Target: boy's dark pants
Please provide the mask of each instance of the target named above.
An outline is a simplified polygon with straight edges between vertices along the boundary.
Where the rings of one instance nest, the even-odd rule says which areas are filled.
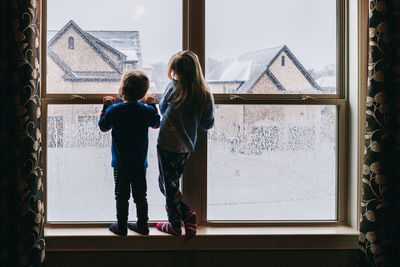
[[[137,170],[133,171],[125,171],[114,169],[115,191],[116,206],[117,214],[118,226],[122,229],[127,226],[130,194],[132,189],[132,195],[135,205],[136,203],[137,217],[137,221],[139,224],[148,222],[148,211],[147,192],[146,173],[146,169]]]
[[[157,148],[158,152],[158,156],[159,170],[160,173],[159,178],[159,187],[161,192],[165,195],[166,199],[166,207],[168,215],[168,219],[173,227],[181,227],[181,220],[184,220],[187,216],[190,209],[183,201],[183,197],[180,189],[180,185],[179,181],[182,174],[190,153],[176,153],[167,151]]]

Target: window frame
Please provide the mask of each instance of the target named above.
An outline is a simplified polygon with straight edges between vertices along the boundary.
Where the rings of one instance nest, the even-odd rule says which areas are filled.
[[[337,220],[333,221],[207,221],[207,132],[199,132],[197,146],[185,168],[182,181],[185,198],[190,206],[199,213],[199,225],[208,226],[283,226],[287,225],[292,226],[329,226],[346,225],[349,219],[348,212],[348,154],[347,143],[349,133],[348,126],[348,10],[349,0],[336,0],[337,9],[336,13],[337,19],[337,89],[335,94],[311,94],[307,95],[293,94],[288,95],[270,94],[214,94],[215,104],[241,105],[248,104],[316,105],[336,105],[338,110],[337,117],[338,132],[337,141]],[[71,226],[76,225],[83,226],[104,225],[104,223],[90,222],[48,222],[46,201],[47,159],[46,155],[47,145],[47,116],[48,105],[57,104],[102,104],[102,98],[108,94],[62,94],[46,93],[46,75],[42,75],[42,118],[42,130],[44,183],[45,225]],[[205,10],[206,0],[182,0],[182,49],[189,49],[197,54],[201,63],[204,73],[205,65]],[[41,72],[46,74],[47,38],[47,1],[43,0],[42,10],[41,67]]]

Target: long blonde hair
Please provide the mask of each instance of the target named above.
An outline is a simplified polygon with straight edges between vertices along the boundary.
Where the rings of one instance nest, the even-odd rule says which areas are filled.
[[[179,52],[172,56],[169,62],[168,69],[168,77],[177,83],[179,87],[177,94],[174,99],[175,104],[177,109],[193,110],[198,109],[203,109],[208,102],[209,98],[213,99],[205,79],[200,64],[199,60],[196,54],[187,50]]]

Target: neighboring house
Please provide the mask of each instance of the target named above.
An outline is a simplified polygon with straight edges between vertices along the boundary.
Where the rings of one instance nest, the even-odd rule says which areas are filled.
[[[322,126],[325,119],[331,121],[335,114],[335,108],[327,108],[324,113],[319,107],[305,105],[217,105],[215,113],[215,128],[211,137],[231,142],[233,150],[237,150],[246,153],[258,153],[262,150],[267,149],[271,150],[278,149],[314,149],[316,144],[328,140],[331,134],[325,132]],[[278,47],[245,53],[235,59],[226,60],[208,73],[206,78],[212,93],[245,94],[318,94],[323,93],[320,87],[288,48],[286,45]]]
[[[118,88],[122,74],[127,70],[132,69],[142,69],[142,55],[139,34],[137,31],[83,31],[75,22],[71,20],[60,31],[48,31],[47,60],[47,91],[53,93],[74,93],[78,94],[89,93],[114,93]]]
[[[322,92],[319,86],[293,54],[286,45],[268,49],[245,53],[235,59],[226,60],[209,73],[207,75],[206,79],[211,88],[212,92],[217,93],[246,94],[317,94]]]

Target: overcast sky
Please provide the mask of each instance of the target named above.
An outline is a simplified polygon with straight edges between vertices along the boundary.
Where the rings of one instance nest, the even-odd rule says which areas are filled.
[[[336,60],[336,1],[330,0],[308,0],[304,1],[294,0],[207,0],[206,5],[206,56],[222,60],[226,58],[234,58],[245,52],[268,48],[286,44],[303,65],[307,68],[320,69],[329,64],[335,64]],[[115,0],[111,1],[99,0],[47,0],[48,30],[58,30],[72,18],[83,30],[138,30],[140,35],[144,60],[148,63],[153,63],[161,61],[167,62],[170,56],[181,49],[182,39],[182,0]]]

